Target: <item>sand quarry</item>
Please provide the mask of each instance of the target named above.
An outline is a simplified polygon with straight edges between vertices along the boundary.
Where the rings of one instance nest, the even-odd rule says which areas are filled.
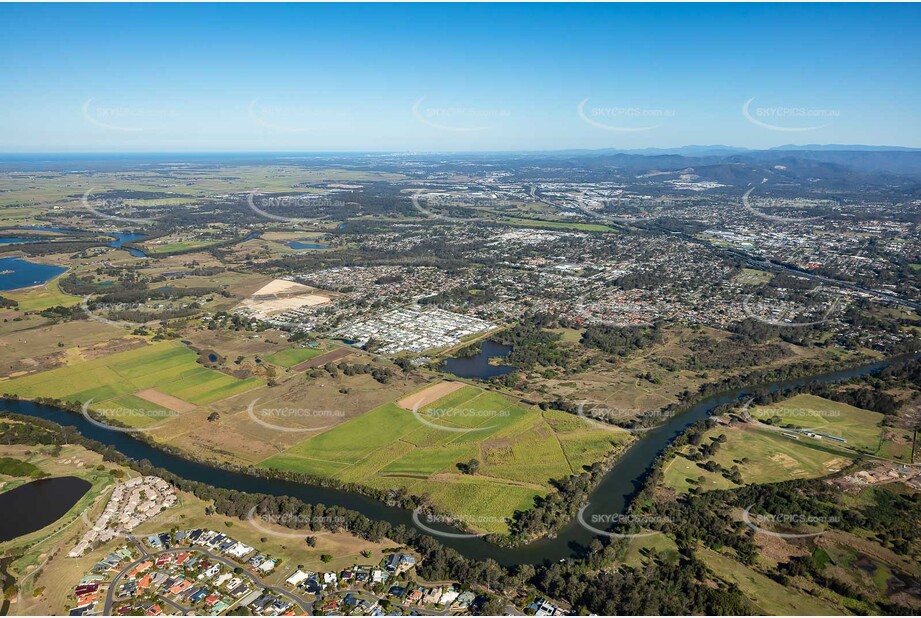
[[[330,302],[330,298],[316,293],[316,289],[299,283],[280,279],[276,279],[259,289],[249,298],[243,301],[240,306],[249,309],[255,313],[266,316],[273,316],[293,309],[323,305]]]

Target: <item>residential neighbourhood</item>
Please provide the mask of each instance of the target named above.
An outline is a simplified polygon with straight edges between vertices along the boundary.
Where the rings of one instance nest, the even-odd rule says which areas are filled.
[[[284,564],[283,560],[237,540],[229,534],[209,529],[197,528],[186,530],[172,530],[135,538],[106,555],[73,586],[68,614],[75,616],[112,615],[198,615],[215,616],[245,613],[258,616],[329,615],[467,615],[482,599],[482,595],[459,583],[425,584],[414,575],[418,560],[412,553],[390,552],[378,563],[357,563],[347,568],[327,571],[315,571],[299,566]],[[563,615],[556,606],[542,598],[532,602],[538,615]],[[271,577],[282,571],[285,578]]]
[[[129,533],[141,524],[156,516],[176,503],[177,496],[173,487],[163,479],[153,476],[133,478],[115,486],[103,512],[68,555],[72,558],[80,556],[98,545]]]

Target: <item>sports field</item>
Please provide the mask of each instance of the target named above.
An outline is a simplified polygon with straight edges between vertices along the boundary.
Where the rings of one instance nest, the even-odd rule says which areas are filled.
[[[570,414],[524,407],[504,396],[466,385],[413,412],[391,402],[309,439],[261,462],[261,466],[320,475],[379,488],[405,487],[416,495],[428,494],[433,504],[444,512],[467,519],[473,528],[483,531],[505,532],[504,519],[519,509],[531,508],[535,497],[546,495],[551,489],[549,481],[581,472],[583,467],[604,458],[605,454],[626,443],[630,436],[626,431],[605,432]],[[477,474],[465,474],[457,467],[475,458],[480,464]]]
[[[92,410],[137,410],[137,414],[122,414],[118,419],[131,425],[144,426],[161,422],[163,418],[144,416],[144,411],[161,410],[165,408],[150,401],[150,392],[155,391],[195,405],[207,404],[256,387],[263,383],[255,378],[241,380],[198,364],[196,352],[177,342],[161,342],[92,360],[79,362],[6,382],[2,391],[26,398],[47,397],[82,403],[92,399]],[[136,396],[139,391],[145,391],[147,399]]]

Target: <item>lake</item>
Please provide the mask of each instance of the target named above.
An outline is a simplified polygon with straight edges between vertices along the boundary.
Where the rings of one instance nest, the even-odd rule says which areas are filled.
[[[484,379],[507,374],[514,372],[518,368],[507,365],[494,365],[489,362],[489,358],[499,358],[508,356],[512,351],[512,347],[485,340],[481,345],[481,350],[477,355],[463,358],[447,358],[442,365],[442,369],[458,377]]]
[[[0,291],[5,291],[34,286],[43,284],[65,272],[67,268],[31,262],[21,258],[9,257],[0,259]]]
[[[38,235],[34,236],[14,235],[8,236],[0,237],[0,245],[7,244],[46,242],[53,239],[55,237]],[[15,227],[4,228],[2,231],[6,233],[18,234],[25,231],[39,231],[61,233],[69,231],[68,229],[62,228],[43,226],[19,226]]]
[[[288,242],[287,246],[294,249],[312,249],[317,250],[328,249],[329,245],[322,244],[311,242],[304,242],[310,239],[305,239],[305,241],[300,240],[296,240]]]
[[[85,480],[71,476],[36,480],[0,494],[0,542],[4,542],[41,529],[63,517],[89,490],[92,484]]]
[[[111,247],[118,249],[122,248],[125,244],[146,238],[146,234],[139,234],[128,232],[116,232],[114,233],[106,233],[106,235],[113,236],[114,240],[105,245]],[[5,244],[18,244],[23,243],[46,242],[55,238],[47,236],[6,236],[0,238],[0,245]],[[34,226],[26,228],[16,228],[16,229],[63,233],[71,232],[86,233],[79,230],[69,230],[65,228],[38,226]],[[123,248],[133,256],[147,258],[147,254],[138,249],[130,247]],[[10,228],[3,231],[14,231],[14,228]]]
[[[118,249],[122,248],[124,244],[140,240],[147,236],[143,234],[137,234],[128,232],[130,233],[113,233],[108,234],[115,237],[116,239],[106,245]],[[145,258],[148,256],[142,251],[132,247],[123,247],[131,256]]]

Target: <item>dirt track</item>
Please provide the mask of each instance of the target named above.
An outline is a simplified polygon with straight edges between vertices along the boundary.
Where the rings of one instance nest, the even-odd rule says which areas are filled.
[[[300,363],[291,368],[293,369],[291,370],[300,372],[315,367],[325,364],[329,362],[334,362],[352,354],[353,350],[346,348],[339,348],[309,360]]]

